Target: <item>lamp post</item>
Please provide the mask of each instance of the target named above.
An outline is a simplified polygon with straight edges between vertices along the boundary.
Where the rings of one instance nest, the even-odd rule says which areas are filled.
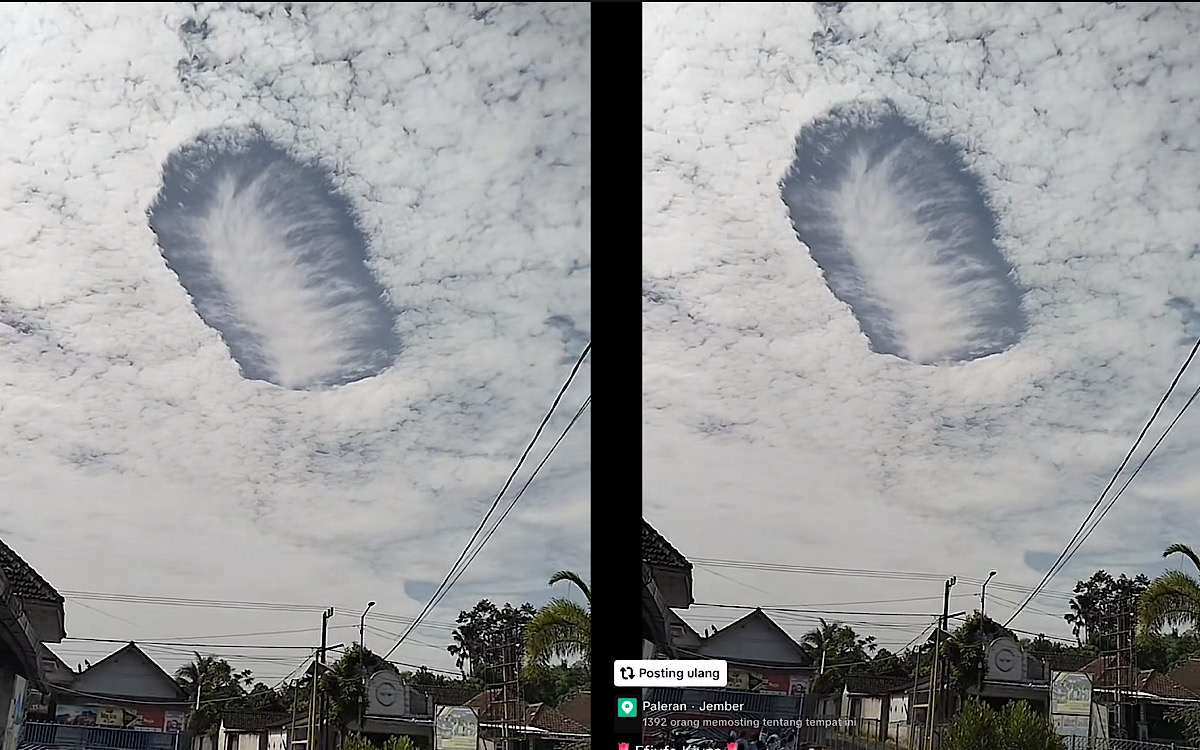
[[[986,603],[986,586],[991,579],[997,575],[997,571],[991,570],[987,578],[983,583],[981,587],[981,591],[980,595],[981,599],[981,606],[980,610],[981,618],[982,619],[984,615]]]
[[[367,604],[360,617],[359,636],[360,658],[360,664],[359,668],[362,675],[363,687],[363,694],[360,701],[359,724],[359,733],[365,735],[365,711],[367,684],[368,679],[365,658],[366,653],[364,636],[365,632],[365,618],[370,609],[377,603],[370,600]]]

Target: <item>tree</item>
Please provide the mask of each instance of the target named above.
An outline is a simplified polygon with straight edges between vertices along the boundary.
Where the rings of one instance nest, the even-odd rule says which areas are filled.
[[[222,711],[228,708],[231,702],[244,698],[253,679],[250,670],[237,671],[226,661],[213,656],[194,653],[194,660],[178,669],[175,676],[177,682],[189,697],[189,702],[194,706],[199,692],[200,709],[192,712],[188,727],[189,731],[197,735],[210,734],[218,729]]]
[[[998,712],[976,699],[971,699],[951,723],[941,744],[942,750],[1066,750],[1066,744],[1047,719],[1034,712],[1026,701],[1013,702]]]
[[[319,688],[328,700],[331,720],[339,729],[343,729],[358,718],[364,707],[366,698],[365,681],[372,674],[382,669],[396,671],[392,665],[357,642],[349,647],[338,660],[331,664],[321,677]]]
[[[962,623],[946,640],[942,647],[949,669],[946,677],[951,690],[961,696],[970,688],[978,685],[985,671],[987,645],[997,638],[1006,637],[1017,641],[1016,634],[977,611]]]
[[[801,645],[808,651],[810,656],[823,672],[814,680],[812,689],[814,693],[820,693],[844,683],[846,675],[856,668],[861,670],[870,660],[871,655],[876,649],[874,636],[860,637],[852,627],[819,619],[819,626],[802,636]]]
[[[1075,595],[1070,602],[1071,613],[1064,615],[1064,619],[1069,623],[1078,642],[1098,645],[1105,621],[1136,603],[1151,583],[1145,575],[1139,575],[1131,579],[1122,574],[1115,578],[1103,570],[1098,570],[1089,580],[1077,582],[1074,591]]]
[[[1200,581],[1194,575],[1181,571],[1166,571],[1146,587],[1138,602],[1139,629],[1146,633],[1159,632],[1165,627],[1182,626],[1194,628],[1200,624]],[[1200,571],[1200,558],[1188,546],[1181,544],[1171,544],[1163,553],[1164,558],[1174,554],[1183,554]]]
[[[510,639],[514,639],[519,651],[525,626],[537,613],[531,604],[526,603],[517,609],[506,603],[502,609],[484,598],[470,610],[461,612],[457,619],[458,626],[453,633],[454,642],[446,650],[456,657],[456,663],[464,678],[468,676],[482,677],[500,666],[502,652],[500,647]],[[516,654],[518,662],[522,660],[522,654]]]
[[[564,598],[554,598],[536,612],[525,626],[523,636],[524,660],[528,674],[534,674],[549,667],[551,660],[563,660],[576,659],[584,665],[590,665],[591,655],[590,623],[591,601],[590,588],[576,573],[569,571],[558,571],[549,580],[548,586],[563,581],[570,582],[580,589],[587,605],[583,605]]]

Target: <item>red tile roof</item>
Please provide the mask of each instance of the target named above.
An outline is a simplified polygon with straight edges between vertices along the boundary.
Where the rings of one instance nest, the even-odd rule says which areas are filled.
[[[1171,676],[1152,670],[1141,669],[1134,665],[1123,667],[1120,671],[1125,674],[1119,675],[1114,656],[1106,656],[1095,659],[1080,670],[1092,676],[1094,687],[1101,689],[1111,689],[1116,687],[1146,693],[1164,698],[1194,700],[1200,699],[1200,693],[1194,692],[1178,682]]]
[[[585,691],[569,699],[561,704],[558,709],[563,715],[582,726],[586,728],[590,729],[591,712],[591,692]]]
[[[519,700],[514,702],[508,707],[512,714],[508,719],[511,724],[521,723],[525,726],[560,734],[590,734],[590,730],[552,707],[542,703],[529,704]],[[491,689],[478,694],[464,704],[475,710],[481,723],[498,723],[504,720],[504,708],[499,689]]]
[[[642,562],[652,565],[663,567],[691,570],[692,564],[643,518],[642,543]]]

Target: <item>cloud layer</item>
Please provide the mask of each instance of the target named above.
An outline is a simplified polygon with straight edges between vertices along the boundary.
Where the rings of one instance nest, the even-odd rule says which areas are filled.
[[[1194,42],[1200,17],[1181,7],[1159,4],[762,4],[750,15],[731,3],[674,3],[643,8],[643,255],[644,488],[647,517],[688,555],[853,569],[932,573],[921,580],[700,568],[696,596],[704,603],[783,604],[866,602],[836,609],[920,613],[921,617],[861,617],[867,630],[900,647],[940,612],[941,575],[959,575],[954,606],[972,609],[987,570],[1000,571],[987,592],[1015,601],[1019,593],[996,585],[1033,586],[1043,571],[1029,568],[1026,552],[1057,553],[1100,493],[1194,341],[1200,274],[1196,245],[1200,232],[1200,91]],[[995,247],[1016,271],[1028,324],[1019,344],[997,355],[925,368],[871,351],[875,336],[842,298],[815,239],[806,252],[779,188],[797,158],[796,138],[842,107],[886,100],[920,136],[906,142],[916,156],[948,143],[978,182],[996,221]],[[1200,448],[1200,428],[1190,412],[1052,588],[1060,592],[1100,567],[1159,572],[1163,547],[1200,535],[1192,507],[1200,478],[1189,455]],[[926,196],[904,186],[949,180],[947,167],[894,150],[896,169],[864,172],[848,195],[889,200],[899,219],[884,227],[871,210],[857,213],[859,224],[922,239],[938,227],[909,221]],[[883,280],[907,301],[989,310],[953,283],[937,282],[927,259],[922,271]],[[1016,622],[1019,628],[1063,634],[1064,599],[1045,598]],[[938,323],[930,351],[954,351],[944,341],[975,341],[974,335]],[[1185,377],[1168,418],[1200,381],[1199,369]],[[700,626],[738,613],[693,607]],[[814,217],[847,228],[842,215],[814,210]],[[1013,606],[994,600],[988,612],[1006,617]],[[790,625],[800,633],[816,619]]]
[[[971,177],[952,146],[935,142],[885,104],[841,107],[805,127],[797,139],[796,158],[783,181],[781,191],[798,236],[821,267],[833,294],[850,306],[874,351],[898,356],[920,364],[968,360],[1002,351],[1015,343],[1024,326],[1020,292],[1011,280],[1012,270],[993,243],[997,228],[978,181]]]
[[[367,624],[396,634],[424,603],[406,595],[407,582],[440,582],[506,477],[590,332],[590,30],[587,4],[56,4],[0,7],[0,96],[7,126],[0,157],[5,232],[0,237],[0,495],[6,499],[0,535],[61,590],[307,605],[300,609],[148,604],[90,599],[69,600],[67,628],[76,636],[146,639],[303,630],[229,641],[301,645],[282,669],[278,651],[255,651],[254,669],[281,678],[319,637],[320,607],[335,606],[338,642],[350,642],[364,602],[379,601]],[[589,576],[589,423],[585,415],[432,619],[445,625],[480,598],[545,601],[549,575],[565,567]],[[306,176],[320,170],[352,212],[366,248],[365,268],[399,309],[393,334],[404,345],[385,372],[340,387],[296,391],[244,376],[230,341],[202,319],[204,304],[231,303],[231,317],[262,337],[271,377],[298,385],[375,368],[355,332],[374,330],[363,276],[306,250],[294,220],[348,252],[327,229],[345,219]],[[177,185],[171,162],[206,134],[254,130],[277,149],[231,163],[215,159],[189,175],[205,208],[224,176],[238,175],[248,193],[185,217],[209,221],[190,246],[161,247],[146,218],[164,184]],[[183,250],[201,248],[205,262],[223,251],[222,281],[247,283],[220,296],[215,285],[198,290],[177,265]],[[446,629],[419,629],[396,657],[450,669]],[[586,366],[545,433],[553,439],[591,389]],[[64,646],[93,661],[112,645],[70,642]],[[367,646],[387,651],[390,636],[367,633]],[[342,305],[334,305],[333,283],[353,284]],[[330,340],[320,326],[335,327],[348,339]]]
[[[201,319],[220,332],[245,376],[292,388],[338,385],[375,375],[390,365],[400,348],[394,331],[395,315],[367,266],[367,244],[346,201],[334,189],[321,169],[297,162],[279,147],[252,133],[207,133],[172,154],[165,169],[164,184],[148,215],[166,260],[193,299]]]

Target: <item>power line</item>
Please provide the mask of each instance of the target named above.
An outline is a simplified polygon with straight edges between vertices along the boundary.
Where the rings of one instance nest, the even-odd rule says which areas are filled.
[[[1157,418],[1200,349],[1200,339],[1198,339],[1144,426],[1126,455],[1085,518],[1040,582],[1005,622],[1006,626],[1014,620],[1040,590],[1061,570],[1079,548],[1071,549],[1077,540],[1084,541],[1091,531],[1085,532],[1092,517],[1104,502],[1106,496],[1128,464],[1134,453]],[[1113,499],[1114,503],[1140,469],[1150,457],[1200,391],[1199,387],[1140,463],[1134,474]]]
[[[311,650],[311,646],[274,644],[269,645],[259,644],[198,643],[193,642],[133,641],[127,639],[68,637],[63,640],[102,643],[125,644],[134,643],[138,645],[159,646],[170,646],[192,648],[257,649],[272,649]]]
[[[703,607],[737,609],[741,610],[746,609],[752,610],[759,609],[766,611],[798,614],[827,615],[852,615],[873,617],[877,616],[892,617],[927,618],[938,616],[933,613],[914,613],[847,611],[812,609],[804,609],[781,607],[774,607],[710,603],[702,603],[698,602],[690,606],[697,607]]]
[[[235,600],[228,600],[158,596],[148,596],[109,592],[61,591],[60,593],[67,599],[83,606],[81,600],[108,601],[131,604],[241,610],[261,610],[309,613],[314,612],[322,612],[328,607],[321,605]],[[399,615],[373,611],[372,618],[408,624],[416,618]],[[455,624],[423,619],[419,627],[448,631],[452,631],[456,628]],[[341,610],[350,611],[356,607],[342,607]],[[101,613],[111,617],[108,613]]]
[[[590,405],[591,401],[590,394],[581,405],[542,459],[510,502],[505,510],[462,566],[459,571],[434,606],[438,604],[448,591],[453,587],[515,506],[559,445]]]
[[[697,567],[720,567],[796,574],[894,580],[933,581],[941,581],[950,576],[942,573],[914,572],[809,566],[708,558],[688,558]],[[1032,588],[993,580],[989,588],[1026,593]],[[1073,594],[1043,589],[1038,595],[1068,600],[1073,598]],[[983,579],[961,576],[957,576],[963,583],[981,584]]]
[[[401,637],[384,656],[384,660],[396,650],[438,602],[442,593],[446,588],[459,566],[468,554],[518,473],[551,418],[589,353],[592,345],[590,341],[584,348],[555,397],[552,403],[501,489],[461,553],[431,597],[429,602]]]

